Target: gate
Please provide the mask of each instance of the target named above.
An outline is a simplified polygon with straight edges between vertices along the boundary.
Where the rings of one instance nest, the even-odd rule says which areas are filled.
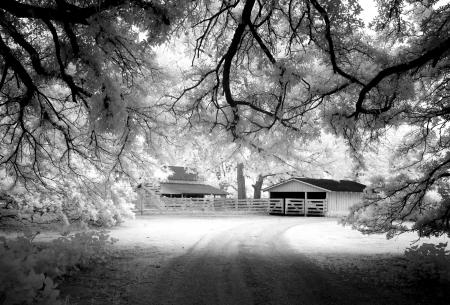
[[[272,214],[284,214],[284,208],[283,199],[269,199],[269,213]]]
[[[327,199],[308,199],[286,198],[284,206],[280,203],[276,208],[272,213],[277,214],[293,215],[312,216],[325,216],[327,209]]]
[[[323,199],[307,199],[306,202],[306,215],[311,216],[324,216],[327,210],[327,201]]]
[[[303,199],[297,199],[287,198],[285,204],[285,214],[288,215],[305,215],[305,200]]]

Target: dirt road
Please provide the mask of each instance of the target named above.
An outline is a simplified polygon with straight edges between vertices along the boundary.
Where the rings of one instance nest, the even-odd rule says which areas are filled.
[[[387,241],[383,236],[366,236],[338,225],[335,220],[327,218],[260,216],[155,216],[142,216],[111,231],[111,235],[119,239],[116,254],[107,263],[76,274],[61,285],[61,291],[71,305],[91,304],[177,305],[266,305],[270,304],[288,305],[301,304],[310,305],[333,304],[447,304],[445,290],[405,289],[395,286],[384,287],[367,276],[366,269],[376,273],[377,280],[383,279],[384,275],[378,272],[387,263],[377,256],[391,253],[401,253],[403,248],[408,245],[408,238]],[[368,262],[366,268],[361,269],[360,265]],[[440,301],[435,297],[440,293]]]
[[[144,301],[141,296],[131,302],[138,304],[170,305],[209,304],[220,304],[225,305],[240,304],[244,305],[251,304],[388,304],[390,297],[381,295],[373,287],[370,292],[364,291],[364,287],[354,287],[315,265],[305,256],[290,248],[283,237],[284,232],[290,228],[299,224],[299,218],[285,218],[278,222],[275,218],[251,219],[230,228],[205,234],[184,254],[174,259],[161,270],[160,277],[152,287],[140,287],[149,293]],[[384,302],[378,303],[374,298],[380,300]]]

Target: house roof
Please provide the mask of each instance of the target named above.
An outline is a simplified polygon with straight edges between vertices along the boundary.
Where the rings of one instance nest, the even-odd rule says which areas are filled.
[[[301,182],[330,191],[339,192],[363,192],[366,186],[357,182],[348,180],[340,180],[324,179],[320,179],[297,177],[295,177],[288,180],[283,181],[279,183],[268,187],[263,190],[266,191],[290,181],[297,181]]]
[[[196,181],[200,180],[199,179],[198,174],[196,170],[187,167],[175,166],[168,166],[169,169],[173,172],[167,179],[168,181],[173,180]]]
[[[226,192],[212,186],[204,184],[180,183],[172,183],[168,182],[166,183],[161,183],[161,191],[160,189],[161,194],[193,194],[214,195],[227,195]]]

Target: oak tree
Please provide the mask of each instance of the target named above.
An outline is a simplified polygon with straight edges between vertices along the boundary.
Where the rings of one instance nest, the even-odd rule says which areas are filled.
[[[155,134],[158,128],[155,112],[148,100],[156,86],[152,86],[152,78],[159,77],[151,47],[161,43],[167,38],[173,22],[181,15],[183,4],[174,1],[114,0],[6,0],[0,2],[0,161],[2,173],[23,180],[39,179],[42,184],[52,179],[52,175],[46,173],[45,167],[59,168],[77,175],[83,166],[90,165],[98,169],[105,168],[111,172],[124,169],[122,157],[126,152],[128,146],[139,135],[148,140],[150,132]]]
[[[449,95],[450,5],[436,1],[377,1],[378,14],[367,29],[359,16],[361,9],[359,1],[293,0],[264,1],[246,0],[217,1],[204,1],[198,9],[198,20],[192,23],[195,72],[191,82],[178,96],[173,96],[173,106],[193,121],[199,113],[203,123],[228,131],[235,139],[249,138],[268,129],[295,130],[301,138],[322,128],[346,140],[356,160],[364,167],[364,151],[374,147],[387,131],[405,125],[410,129],[397,153],[411,162],[392,168],[398,175],[379,186],[377,198],[367,198],[364,203],[356,207],[348,219],[356,228],[368,232],[387,232],[391,234],[415,229],[422,235],[450,233],[450,208],[446,191],[450,174],[450,160],[448,135]],[[442,197],[429,202],[427,193],[438,191]],[[413,227],[403,224],[408,220],[416,220]]]

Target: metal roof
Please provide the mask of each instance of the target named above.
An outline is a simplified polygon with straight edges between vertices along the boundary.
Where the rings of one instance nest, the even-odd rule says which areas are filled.
[[[160,183],[161,187],[160,194],[194,194],[215,195],[227,195],[226,192],[212,186],[204,184],[180,183],[172,183],[169,182],[165,183]]]
[[[324,189],[329,191],[340,192],[363,192],[366,186],[357,182],[348,180],[341,180],[323,179],[319,179],[299,177],[296,177],[289,179],[268,187],[263,190],[267,191],[273,188],[291,181],[296,181],[304,183]]]
[[[331,191],[342,192],[363,192],[366,186],[357,182],[348,180],[342,180],[336,181],[338,180],[324,179],[302,178],[294,178],[295,180],[311,184],[312,185],[327,189]]]

